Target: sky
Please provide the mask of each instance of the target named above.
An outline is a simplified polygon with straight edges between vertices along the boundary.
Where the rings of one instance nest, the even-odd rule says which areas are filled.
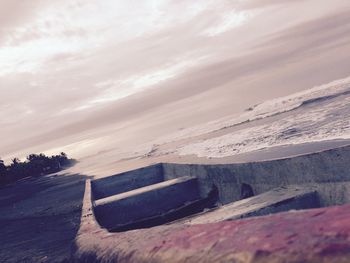
[[[105,150],[109,147],[133,147],[173,131],[232,114],[238,114],[250,106],[263,101],[302,90],[350,75],[350,2],[346,0],[196,0],[189,1],[179,0],[52,0],[0,0],[0,138],[0,156],[4,158],[21,157],[33,152],[66,150],[77,158]]]

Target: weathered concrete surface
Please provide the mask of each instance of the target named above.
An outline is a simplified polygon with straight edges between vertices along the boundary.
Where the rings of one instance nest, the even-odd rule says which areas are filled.
[[[103,198],[125,192],[135,189],[154,184],[164,181],[162,164],[158,164],[123,173],[99,179],[92,181],[92,186],[95,200]]]
[[[300,156],[277,160],[237,164],[204,165],[194,164],[163,164],[164,178],[169,179],[184,176],[194,176],[198,177],[200,192],[204,197],[211,188],[213,184],[219,189],[219,199],[222,204],[226,204],[240,199],[240,189],[243,183],[250,185],[256,195],[263,193],[277,187],[291,185],[300,185],[308,183],[331,183],[350,182],[350,146],[346,146],[340,148],[328,150],[321,152]]]
[[[344,188],[342,184],[349,185],[350,179],[350,146],[346,146],[341,148],[328,150],[321,152],[306,155],[271,161],[236,164],[205,165],[195,164],[178,164],[166,163],[154,165],[116,175],[91,181],[95,200],[164,181],[185,176],[193,176],[198,178],[199,190],[202,198],[205,198],[214,186],[218,189],[219,195],[219,202],[225,204],[240,200],[241,187],[245,184],[251,186],[253,191],[256,195],[263,193],[277,187],[291,185],[318,184],[325,186],[318,189],[321,194],[322,191],[321,205],[326,206],[333,204],[342,204],[350,201],[349,186]],[[335,195],[330,193],[336,192],[340,194]]]
[[[287,186],[274,189],[265,193],[249,198],[238,201],[232,203],[212,210],[199,215],[196,215],[188,219],[181,222],[187,224],[204,224],[236,219],[270,214],[284,211],[305,209],[312,208],[317,208],[320,206],[317,192],[316,192],[314,187],[292,186]]]
[[[350,203],[350,182],[328,182],[330,183],[325,183],[311,184],[311,185],[318,193],[318,194],[320,201],[321,206],[323,207],[335,205],[340,205],[348,203]]]
[[[178,208],[188,202],[200,199],[197,183],[197,179],[193,177],[183,177],[171,180],[170,180],[140,188],[127,192],[97,200],[95,204],[94,210],[99,223],[104,227],[108,229],[114,228],[118,226],[137,221],[146,218],[165,213],[172,209]]]
[[[91,191],[89,183],[87,183],[83,206],[82,222],[76,240],[76,249],[72,260],[78,262],[228,262],[250,263],[254,262],[265,263],[298,263],[302,262],[325,263],[350,263],[350,205],[339,206],[275,214],[267,216],[208,224],[192,225],[176,224],[119,233],[110,233],[99,227],[92,212],[91,199]]]

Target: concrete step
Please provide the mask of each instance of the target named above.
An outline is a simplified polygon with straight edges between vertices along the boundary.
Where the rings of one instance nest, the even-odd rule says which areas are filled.
[[[163,214],[169,211],[180,207],[187,203],[200,199],[200,197],[197,182],[197,178],[187,176],[162,182],[104,198],[95,201],[94,207],[95,215],[101,226],[111,230],[117,226],[141,220],[150,217]]]
[[[204,213],[196,215],[182,221],[181,223],[192,224],[204,224],[249,217],[256,216],[260,216],[280,212],[292,210],[296,210],[320,207],[319,198],[317,192],[314,187],[308,186],[309,187],[299,186],[290,186],[286,187],[277,188],[259,195],[238,201],[218,208],[213,209]]]

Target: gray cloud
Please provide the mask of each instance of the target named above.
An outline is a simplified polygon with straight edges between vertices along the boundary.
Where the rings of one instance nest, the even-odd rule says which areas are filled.
[[[38,11],[46,5],[47,1],[37,0],[30,0],[26,1],[16,0],[2,0],[0,4],[0,45],[4,41],[14,33],[13,31],[16,27],[33,19]],[[31,33],[35,34],[34,32]]]
[[[235,5],[230,1],[223,1],[199,12],[194,16],[178,21],[174,20],[165,27],[124,40],[120,41],[117,35],[107,34],[108,39],[103,42],[94,42],[79,49],[56,52],[45,57],[38,71],[32,72],[13,73],[0,77],[0,86],[2,90],[0,101],[2,137],[13,136],[12,140],[2,144],[3,152],[9,153],[24,149],[59,140],[60,144],[73,142],[79,135],[117,123],[134,121],[134,130],[136,138],[138,129],[148,128],[153,137],[156,132],[151,132],[153,126],[162,131],[167,129],[158,127],[167,123],[167,114],[178,120],[177,124],[169,125],[169,130],[189,122],[188,118],[198,118],[205,122],[205,114],[209,119],[215,115],[234,113],[260,100],[282,95],[346,75],[349,67],[349,31],[350,21],[346,1],[336,1],[339,5],[338,11],[327,12],[325,7],[308,11],[302,16],[285,24],[277,24],[273,19],[283,20],[283,16],[306,6],[317,5],[318,1],[258,1],[248,0]],[[117,101],[90,106],[83,110],[76,110],[95,98],[104,94],[111,86],[97,87],[96,84],[107,81],[117,81],[139,76],[167,68],[185,61],[196,61],[200,63],[195,63],[171,78],[157,84],[146,90]],[[212,37],[206,36],[203,32],[210,26],[219,24],[221,14],[233,8],[243,10],[254,10],[263,8],[259,14],[245,25]],[[2,18],[0,29],[11,30],[11,25],[20,25],[22,21],[29,21],[40,9],[40,5],[34,4],[23,5],[18,11],[13,11],[14,5],[8,0],[6,6],[8,12],[23,18]],[[55,36],[73,42],[75,37],[89,41],[97,32],[74,26],[63,26]],[[34,27],[24,34],[13,37],[11,44],[16,45],[37,39],[44,39],[48,37],[47,33],[40,33],[40,29]],[[163,11],[167,12],[184,9],[188,1],[172,1]],[[76,2],[74,8],[84,8],[84,2]],[[269,12],[278,12],[275,18],[270,16]],[[192,114],[184,114],[183,109],[188,109]],[[320,75],[309,76],[312,71]],[[193,105],[188,101],[196,101]]]

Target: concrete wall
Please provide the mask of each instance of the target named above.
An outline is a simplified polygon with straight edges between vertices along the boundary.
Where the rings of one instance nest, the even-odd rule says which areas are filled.
[[[349,187],[343,189],[343,197],[331,198],[332,187],[341,187],[334,184],[336,183],[350,181],[350,146],[329,150],[323,152],[283,159],[277,160],[239,164],[208,165],[180,164],[163,164],[164,177],[166,180],[183,176],[198,176],[201,195],[205,196],[214,183],[219,191],[219,201],[224,204],[240,199],[240,189],[243,182],[253,187],[254,194],[259,194],[280,186],[295,184],[317,183],[332,183],[327,186],[325,184],[319,188],[325,204],[331,202],[342,203],[349,200]]]
[[[243,183],[251,186],[255,195],[265,192],[277,187],[288,185],[297,185],[312,184],[316,186],[319,194],[322,206],[342,204],[350,202],[350,146],[334,149],[317,153],[277,160],[239,164],[202,165],[196,164],[159,164],[92,181],[92,188],[95,200],[164,181],[185,176],[194,176],[198,178],[199,191],[202,198],[206,197],[209,191],[213,189],[213,184],[217,187],[219,194],[219,202],[224,204],[241,199],[241,188]]]
[[[350,182],[331,182],[329,183],[324,183],[312,184],[312,185],[317,192],[319,197],[320,204],[323,208],[324,207],[335,205],[342,205],[348,203],[350,203]]]
[[[151,186],[142,188],[136,190],[102,199],[96,201],[94,209],[97,219],[102,226],[108,229],[112,229],[125,224],[135,222],[150,217],[161,215],[173,209],[178,208],[188,202],[199,199],[199,195],[197,187],[197,178],[186,177],[173,180],[171,180]]]
[[[94,195],[94,199],[96,200],[113,195],[133,190],[142,187],[161,182],[164,180],[163,173],[163,168],[161,164],[157,164],[143,168],[115,175],[91,181]]]

